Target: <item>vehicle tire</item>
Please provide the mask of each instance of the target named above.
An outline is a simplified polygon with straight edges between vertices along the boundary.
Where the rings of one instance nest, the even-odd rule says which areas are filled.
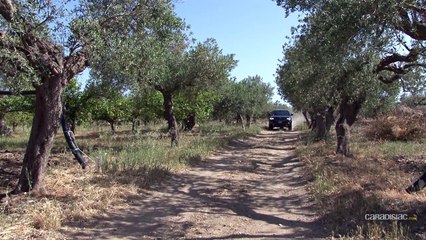
[[[269,125],[268,128],[269,130],[273,130],[273,126],[271,125]]]
[[[292,131],[292,124],[290,124],[288,128],[289,131]]]

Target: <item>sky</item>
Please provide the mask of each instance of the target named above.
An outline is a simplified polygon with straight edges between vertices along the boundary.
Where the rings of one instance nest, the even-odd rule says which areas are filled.
[[[187,24],[189,24],[194,37],[199,41],[203,41],[209,38],[215,38],[222,49],[224,54],[235,54],[235,57],[238,61],[238,65],[230,74],[240,80],[250,76],[258,75],[262,77],[264,81],[269,83],[276,89],[275,79],[274,75],[280,60],[283,56],[282,46],[287,41],[286,37],[291,35],[290,29],[297,26],[297,15],[292,15],[285,19],[285,10],[277,5],[273,0],[178,0],[175,4],[175,10],[178,16],[184,19]],[[272,101],[281,99],[276,91]]]

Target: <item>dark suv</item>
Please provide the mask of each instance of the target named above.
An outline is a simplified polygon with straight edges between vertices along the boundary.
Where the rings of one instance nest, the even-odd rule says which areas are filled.
[[[287,130],[292,130],[292,115],[294,115],[287,110],[279,109],[272,111],[269,116],[269,130],[273,130],[274,127],[279,127],[281,128],[285,127],[289,129]]]

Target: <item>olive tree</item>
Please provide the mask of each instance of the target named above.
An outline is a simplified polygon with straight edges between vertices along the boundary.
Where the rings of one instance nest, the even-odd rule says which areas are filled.
[[[354,33],[374,32],[374,26],[368,24],[368,21],[359,21],[358,17],[369,11],[368,7],[350,2],[338,1],[330,1],[322,5],[321,11],[314,11],[304,19],[305,23],[294,36],[294,41],[292,46],[285,47],[285,56],[277,72],[277,82],[281,89],[281,93],[297,108],[311,112],[314,117],[317,138],[323,138],[330,128],[335,116],[337,117],[335,128],[337,137],[337,145],[336,152],[349,156],[351,153],[349,145],[350,133],[350,128],[354,123],[364,103],[385,94],[395,96],[397,87],[386,88],[378,81],[375,73],[377,65],[381,62],[381,48],[366,47],[376,39],[357,37]],[[392,37],[388,34],[382,34],[383,37]],[[333,25],[338,20],[339,24]]]
[[[164,117],[167,121],[169,130],[175,131],[176,136],[178,128],[175,114],[173,108],[173,96],[184,90],[196,95],[201,91],[217,86],[224,82],[228,79],[230,71],[235,67],[236,63],[232,55],[224,55],[214,39],[209,39],[188,48],[179,48],[175,47],[171,49],[167,48],[162,49],[162,58],[156,59],[159,62],[154,69],[150,68],[144,71],[153,72],[157,74],[148,74],[146,81],[163,95],[163,99],[164,113]],[[195,104],[194,101],[189,104]]]
[[[350,51],[353,42],[363,43],[358,48],[365,52],[372,51],[378,51],[378,61],[368,61],[369,64],[373,64],[373,72],[378,80],[388,84],[397,82],[404,86],[410,85],[412,78],[403,77],[408,73],[414,71],[424,72],[426,49],[423,44],[426,39],[426,5],[425,1],[411,0],[398,1],[394,0],[386,0],[378,2],[374,0],[359,1],[343,0],[323,0],[317,1],[295,0],[276,0],[277,4],[285,9],[287,14],[294,11],[303,11],[306,17],[299,29],[303,30],[317,26],[325,26],[317,28],[324,33],[321,38],[313,38],[313,40],[325,43],[332,43],[337,47],[342,47]],[[425,186],[424,182],[426,173],[406,191],[417,191]],[[348,102],[344,98],[339,111],[345,116]],[[337,121],[342,122],[341,127],[346,127],[343,121]],[[338,145],[337,151],[341,150],[340,146]],[[336,131],[340,131],[336,125]],[[350,57],[354,55],[346,55]]]
[[[244,79],[239,82],[235,81],[230,81],[220,89],[222,93],[215,106],[214,115],[221,120],[223,119],[229,122],[230,120],[235,119],[240,122],[243,128],[250,127],[252,119],[259,116],[263,113],[263,109],[268,109],[268,104],[273,94],[273,88],[268,83],[264,83],[259,75],[254,76],[250,76]]]
[[[24,157],[23,165],[19,181],[13,192],[17,193],[31,191],[35,194],[44,193],[44,174],[54,137],[58,128],[62,109],[61,104],[61,95],[71,79],[90,65],[95,66],[107,62],[106,51],[112,48],[122,49],[132,40],[131,36],[135,33],[149,35],[154,26],[158,25],[160,20],[167,17],[162,10],[162,5],[170,1],[159,1],[142,0],[106,1],[84,0],[78,1],[73,4],[67,4],[60,1],[21,1],[1,0],[0,5],[0,71],[3,79],[9,79],[13,85],[15,79],[29,82],[35,88],[35,111],[29,141]],[[121,52],[121,58],[115,58],[116,66],[123,68],[127,67],[125,59],[132,52]]]

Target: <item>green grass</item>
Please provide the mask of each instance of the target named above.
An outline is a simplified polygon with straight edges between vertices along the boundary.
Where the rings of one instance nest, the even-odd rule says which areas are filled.
[[[19,128],[18,127],[17,132],[12,133],[12,135],[7,137],[3,136],[0,136],[0,148],[3,149],[21,149],[26,147],[29,139],[30,128],[28,127],[22,127],[24,128]]]
[[[406,141],[408,142],[400,141],[381,141],[383,142],[378,142],[358,143],[358,149],[363,149],[363,152],[367,154],[380,154],[387,157],[394,156],[411,156],[422,155],[426,154],[426,144],[423,142]]]
[[[95,143],[91,144],[92,140],[84,140],[80,141],[81,145],[89,149],[88,153],[92,158],[97,159],[101,162],[103,172],[145,171],[148,169],[156,169],[173,170],[182,168],[196,163],[212,151],[224,145],[232,139],[240,138],[260,132],[260,128],[254,127],[245,132],[241,129],[237,127],[223,126],[217,123],[211,123],[201,129],[200,133],[181,133],[178,147],[171,147],[168,135],[157,131],[147,132],[142,135],[136,134],[128,134],[124,136],[118,136],[107,134],[103,134]],[[94,149],[93,145],[99,146]]]
[[[132,133],[129,126],[119,126],[117,134],[112,134],[108,126],[99,125],[91,127],[78,127],[76,137],[78,146],[93,159],[100,160],[104,172],[138,171],[141,170],[162,168],[168,170],[178,169],[196,163],[212,151],[224,145],[232,139],[242,138],[254,134],[259,133],[261,129],[255,125],[245,131],[239,126],[235,125],[228,126],[218,122],[210,122],[201,125],[198,131],[194,133],[181,132],[178,147],[170,147],[170,140],[167,131],[160,125],[149,125],[140,128],[139,133]],[[17,133],[10,137],[0,137],[0,147],[3,149],[25,149],[28,141],[29,128],[25,128]],[[70,153],[62,133],[59,129],[52,148],[52,154],[61,153]]]

